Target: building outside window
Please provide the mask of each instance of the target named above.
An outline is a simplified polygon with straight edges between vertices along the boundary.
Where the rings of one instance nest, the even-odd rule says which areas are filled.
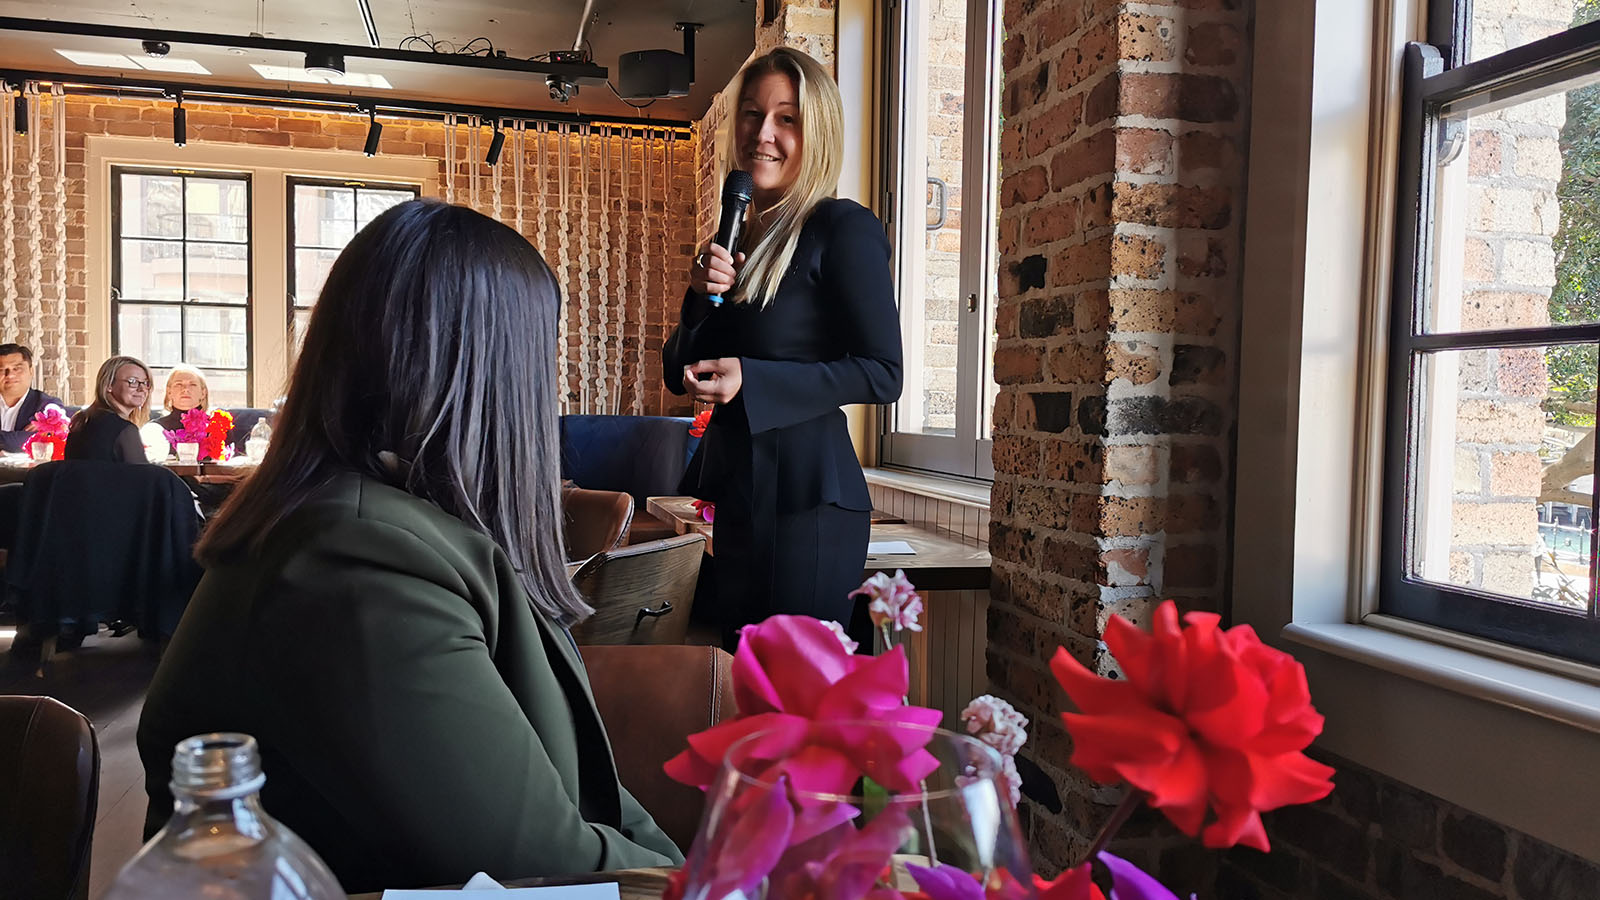
[[[1389,388],[1380,612],[1591,663],[1600,661],[1600,625],[1596,612],[1595,471],[1596,384],[1600,379],[1600,25],[1600,0],[1432,0],[1428,42],[1407,49]]]
[[[1000,44],[999,0],[935,0],[927,3],[896,3],[890,15],[887,80],[894,94],[887,108],[897,111],[888,140],[885,212],[895,250],[894,271],[901,312],[905,359],[905,386],[900,400],[883,416],[882,457],[886,463],[964,477],[993,478],[989,417],[997,390],[988,362],[993,359],[996,293]]]
[[[113,171],[112,311],[114,352],[138,357],[151,367],[159,390],[172,366],[183,363],[201,367],[207,373],[213,405],[242,406],[249,395],[251,358],[248,324],[251,313],[250,178],[244,174],[116,167]]]
[[[290,235],[288,263],[289,308],[292,353],[297,354],[310,314],[335,259],[357,232],[389,207],[418,197],[416,186],[373,184],[360,181],[289,178],[288,185]]]

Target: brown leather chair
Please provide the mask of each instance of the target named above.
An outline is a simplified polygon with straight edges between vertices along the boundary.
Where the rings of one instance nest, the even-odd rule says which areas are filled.
[[[685,644],[705,541],[704,535],[694,533],[643,544],[629,545],[599,553],[581,566],[571,580],[595,610],[595,614],[571,629],[578,644]]]
[[[569,560],[582,560],[618,546],[623,542],[634,514],[634,499],[627,493],[573,488],[563,492],[563,532]]]
[[[89,721],[74,709],[48,697],[0,696],[0,819],[0,883],[3,895],[51,900],[82,900],[88,893],[91,846],[97,807],[100,758],[96,737]]]
[[[720,648],[703,646],[581,646],[596,704],[609,736],[621,781],[664,831],[687,854],[704,809],[705,793],[667,778],[661,766],[687,746],[687,736],[710,727],[736,714],[730,678],[731,656]]]

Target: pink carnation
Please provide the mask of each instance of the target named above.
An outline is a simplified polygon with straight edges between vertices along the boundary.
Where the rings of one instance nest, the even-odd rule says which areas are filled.
[[[1002,699],[986,694],[974,699],[962,710],[961,717],[968,732],[993,747],[1003,755],[1010,756],[1018,752],[1027,739],[1026,727],[1030,721]]]
[[[922,631],[918,619],[924,609],[921,600],[902,570],[897,569],[892,578],[882,572],[876,573],[848,596],[866,595],[871,598],[868,609],[875,627],[881,629],[890,624],[895,631],[905,630]]]

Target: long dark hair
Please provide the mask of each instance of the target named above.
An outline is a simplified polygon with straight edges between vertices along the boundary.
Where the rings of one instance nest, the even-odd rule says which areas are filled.
[[[196,549],[204,565],[260,552],[272,527],[333,476],[350,470],[384,480],[436,505],[496,542],[509,558],[538,611],[565,625],[592,613],[566,576],[560,522],[556,352],[559,285],[537,251],[514,230],[471,209],[420,199],[392,207],[359,232],[335,261],[314,310],[268,454],[257,471],[230,497]]]

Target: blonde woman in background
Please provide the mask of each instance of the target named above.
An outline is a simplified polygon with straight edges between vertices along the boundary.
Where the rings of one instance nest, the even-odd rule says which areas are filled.
[[[842,106],[836,82],[818,62],[796,49],[780,48],[749,63],[741,73],[725,159],[752,175],[754,188],[738,257],[713,243],[703,246],[690,267],[690,285],[677,326],[663,349],[666,387],[716,407],[680,489],[715,504],[716,546],[714,589],[696,600],[697,618],[724,626],[724,642],[732,644],[738,627],[782,612],[850,623],[853,603],[846,595],[860,583],[867,548],[871,502],[840,406],[892,403],[903,387],[901,339],[884,228],[870,211],[850,200],[834,199],[843,153]],[[727,302],[714,307],[707,295],[721,295]],[[864,637],[863,622],[855,622],[851,632]]]
[[[147,460],[138,429],[149,420],[149,404],[152,382],[150,370],[138,359],[127,356],[114,356],[103,363],[96,377],[94,402],[73,416],[64,452],[65,459],[87,459],[142,463]]]
[[[164,430],[176,430],[181,427],[181,418],[184,413],[196,408],[204,410],[210,408],[209,389],[204,373],[198,368],[183,363],[173,367],[167,378],[162,406],[165,413],[157,422]]]

